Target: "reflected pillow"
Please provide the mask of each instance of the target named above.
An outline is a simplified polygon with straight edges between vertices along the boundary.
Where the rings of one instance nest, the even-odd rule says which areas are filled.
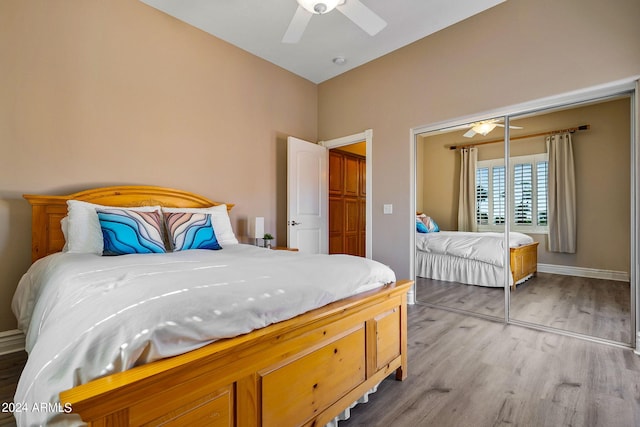
[[[209,213],[197,213],[181,212],[169,213],[165,212],[164,217],[168,235],[169,241],[173,251],[182,251],[192,249],[202,249],[217,250],[222,249],[217,239],[215,231],[212,225],[212,215]]]
[[[162,253],[166,252],[163,239],[163,231],[162,218],[159,211],[143,212],[114,208],[116,209],[96,209],[97,214],[103,237],[103,255],[119,255],[141,253]]]
[[[425,225],[426,229],[425,233],[438,232],[440,231],[438,224],[434,221],[431,217],[424,214],[421,214],[416,217]]]
[[[416,222],[416,224],[417,232],[422,233],[428,233],[428,230],[424,223],[419,219],[417,217]]]
[[[428,231],[429,232],[439,232],[440,230],[438,225],[431,217],[427,217],[426,220],[423,220]]]

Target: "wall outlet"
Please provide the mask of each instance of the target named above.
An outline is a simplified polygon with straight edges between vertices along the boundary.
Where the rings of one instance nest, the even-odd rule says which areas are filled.
[[[393,205],[391,204],[384,204],[383,207],[383,213],[386,214],[392,214],[393,212]]]

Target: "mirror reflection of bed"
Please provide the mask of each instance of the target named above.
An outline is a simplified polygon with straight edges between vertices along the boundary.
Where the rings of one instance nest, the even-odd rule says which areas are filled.
[[[466,140],[462,135],[468,130],[464,128],[420,135],[416,143],[416,300],[471,313],[503,319],[505,314],[504,309],[503,268],[497,266],[504,257],[498,236],[490,239],[483,249],[473,248],[473,235],[458,238],[458,217],[460,162],[459,152],[449,149],[450,145]],[[418,232],[419,220],[427,222],[432,221],[438,225],[439,231],[423,233]],[[483,255],[481,260],[469,259],[458,255]],[[492,137],[499,137],[502,133],[497,130]]]
[[[509,175],[516,183],[511,183],[509,207],[511,213],[510,236],[520,232],[537,244],[535,273],[510,290],[509,320],[564,330],[627,344],[631,342],[631,294],[629,285],[630,265],[630,147],[631,133],[630,96],[622,95],[578,105],[555,108],[510,118]],[[465,129],[456,128],[419,135],[416,140],[416,209],[437,223],[441,231],[457,231],[459,220],[461,160],[460,150],[450,149],[453,144],[497,141],[474,146],[477,154],[475,208],[477,233],[496,232],[504,242],[504,224],[499,207],[504,205],[504,167],[504,129],[497,127],[485,136],[476,133],[472,138],[464,138]],[[479,278],[472,278],[481,269],[468,262],[469,277],[458,277],[448,272],[454,261],[448,260],[425,269],[420,260],[424,255],[419,247],[423,234],[416,229],[416,297],[420,301],[450,309],[468,311],[478,315],[504,318],[505,295],[502,276],[485,273]],[[587,125],[588,129],[571,132],[575,175],[575,253],[556,252],[549,249],[547,189],[549,177],[546,133]],[[459,256],[476,251],[487,257],[488,249],[478,249],[470,243],[460,249]],[[429,256],[446,246],[447,242],[430,252]],[[521,236],[517,234],[510,239],[511,246]],[[483,176],[480,168],[496,173]],[[507,255],[503,247],[502,266]],[[499,117],[497,123],[505,124]]]

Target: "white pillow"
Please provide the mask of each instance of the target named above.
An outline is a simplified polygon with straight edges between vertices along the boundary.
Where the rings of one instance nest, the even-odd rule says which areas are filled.
[[[68,252],[68,216],[66,216],[61,219],[60,224],[61,222],[61,228],[65,242],[62,252]]]
[[[67,224],[66,247],[68,252],[73,253],[92,253],[102,255],[103,251],[103,239],[102,230],[97,216],[96,208],[114,208],[110,206],[106,206],[75,200],[70,200],[66,202],[68,207]],[[142,207],[116,207],[119,209],[130,210],[142,212],[160,211],[160,206],[144,206]]]
[[[173,213],[207,213],[211,214],[211,220],[215,235],[220,245],[238,244],[239,243],[233,231],[226,204],[219,205],[207,208],[172,208],[162,207],[162,212]]]

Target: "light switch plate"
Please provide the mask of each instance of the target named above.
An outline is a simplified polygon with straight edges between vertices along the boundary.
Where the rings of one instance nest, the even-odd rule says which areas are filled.
[[[383,207],[383,213],[386,214],[392,214],[393,212],[393,205],[391,204],[384,204]]]

